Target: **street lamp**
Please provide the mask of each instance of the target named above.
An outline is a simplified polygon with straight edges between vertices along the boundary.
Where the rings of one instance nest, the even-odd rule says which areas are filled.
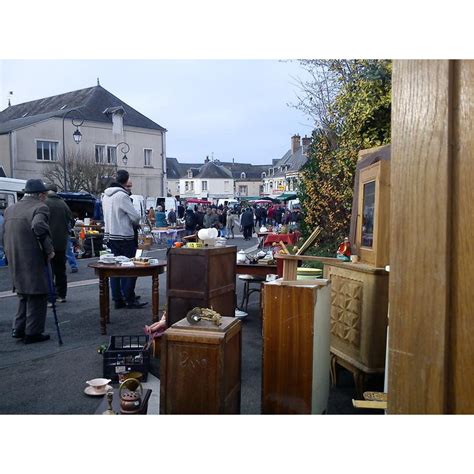
[[[63,156],[64,178],[64,191],[67,192],[67,167],[66,163],[65,140],[65,120],[68,115],[72,112],[77,112],[83,117],[80,119],[72,118],[72,124],[76,127],[76,131],[73,133],[73,137],[76,144],[79,144],[82,138],[82,135],[78,128],[84,123],[84,117],[81,111],[78,109],[73,108],[64,113],[62,117],[62,140]]]
[[[125,142],[120,142],[115,146],[116,150],[119,146],[119,145],[123,145],[120,149],[120,151],[124,154],[122,158],[123,165],[126,166],[128,161],[128,158],[126,154],[127,153],[130,151],[130,146]]]

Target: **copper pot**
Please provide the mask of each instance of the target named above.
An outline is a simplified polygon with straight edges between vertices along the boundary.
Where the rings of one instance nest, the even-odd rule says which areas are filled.
[[[141,383],[137,379],[131,378],[126,380],[121,384],[119,389],[120,405],[120,410],[122,414],[135,414],[140,412],[141,406],[141,402],[143,394],[143,389]]]

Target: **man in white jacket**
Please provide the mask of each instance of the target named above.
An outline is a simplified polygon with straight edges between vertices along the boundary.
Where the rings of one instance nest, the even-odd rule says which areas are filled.
[[[102,202],[105,226],[105,240],[108,241],[108,245],[115,256],[125,256],[131,258],[135,256],[137,246],[134,233],[134,226],[138,225],[140,218],[139,214],[134,207],[127,189],[126,185],[129,180],[129,173],[125,170],[118,170],[115,181],[105,190]],[[139,303],[136,298],[134,291],[136,278],[111,278],[111,283],[112,297],[115,303],[115,309],[125,308],[141,308],[148,303]]]

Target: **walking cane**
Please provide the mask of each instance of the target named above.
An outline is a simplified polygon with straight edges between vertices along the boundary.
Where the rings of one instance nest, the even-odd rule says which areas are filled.
[[[62,345],[63,343],[61,336],[57,315],[56,308],[56,297],[55,290],[53,285],[51,267],[49,261],[47,261],[45,267],[46,274],[48,282],[48,293],[49,291],[48,297],[49,301],[52,305],[53,313],[56,327],[57,331],[59,345]]]

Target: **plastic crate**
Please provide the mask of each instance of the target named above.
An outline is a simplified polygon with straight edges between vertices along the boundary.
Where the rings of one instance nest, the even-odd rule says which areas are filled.
[[[103,377],[111,380],[117,382],[119,373],[126,373],[134,371],[142,372],[143,376],[142,381],[146,381],[148,375],[150,360],[149,335],[141,335],[139,336],[111,336],[109,344],[103,355]]]

